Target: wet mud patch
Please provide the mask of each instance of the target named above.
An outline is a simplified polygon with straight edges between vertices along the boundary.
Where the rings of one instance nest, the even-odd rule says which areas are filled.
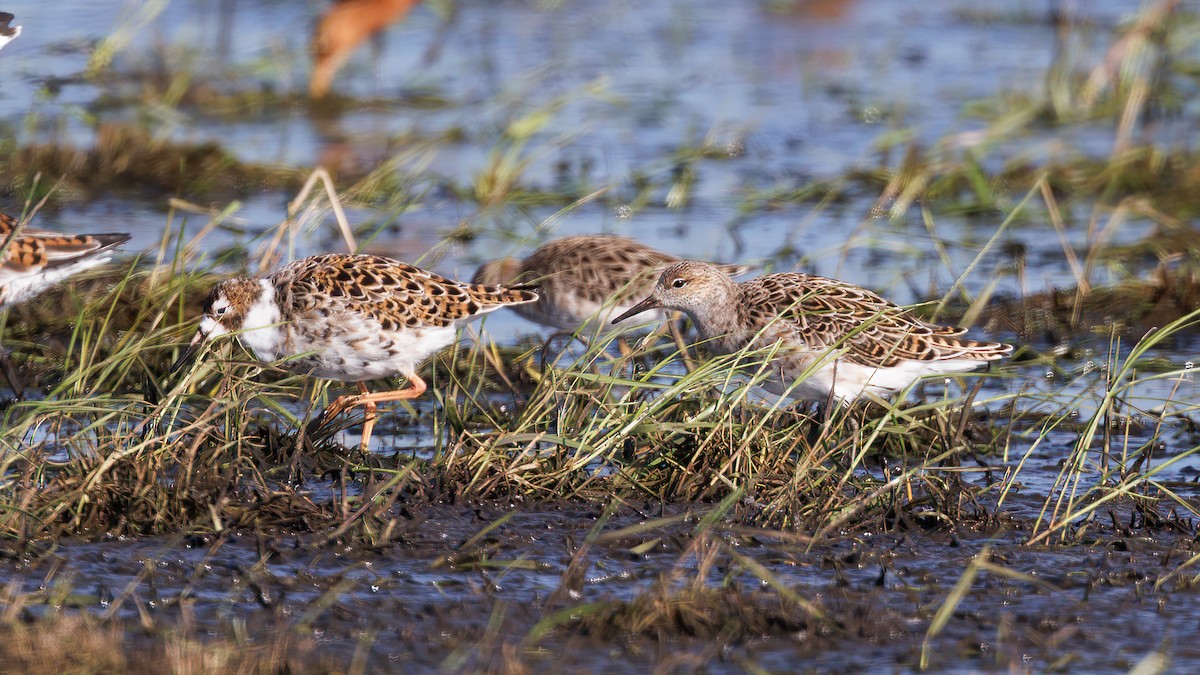
[[[273,528],[194,535],[9,546],[0,567],[5,590],[0,630],[11,635],[44,627],[49,636],[66,626],[119,639],[150,658],[168,660],[171,644],[209,645],[218,651],[238,642],[257,646],[262,664],[285,662],[301,673],[360,664],[381,668],[518,669],[540,667],[604,668],[615,658],[635,667],[869,669],[916,669],[923,656],[931,667],[1125,669],[1163,648],[1178,668],[1197,663],[1200,653],[1181,639],[1165,644],[1173,628],[1200,621],[1191,576],[1171,572],[1195,553],[1194,533],[1147,529],[1114,531],[1099,523],[1089,544],[1024,545],[1028,524],[958,522],[927,530],[855,532],[814,541],[804,534],[705,522],[705,508],[683,504],[609,510],[567,503],[527,506],[483,502],[466,505],[397,505],[391,542],[376,546],[355,545],[308,532]],[[22,658],[30,639],[0,641],[6,658]],[[105,651],[102,641],[81,641],[79,649]],[[949,618],[934,635],[928,629],[942,612]]]

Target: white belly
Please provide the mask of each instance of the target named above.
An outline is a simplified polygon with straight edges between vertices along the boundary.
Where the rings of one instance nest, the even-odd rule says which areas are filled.
[[[0,273],[0,309],[25,300],[39,293],[46,288],[57,283],[78,272],[91,268],[108,261],[111,257],[111,252],[107,252],[89,258],[85,258],[72,264],[46,270],[40,270],[32,273],[24,272]]]
[[[427,327],[384,330],[379,322],[367,315],[350,312],[302,315],[286,322],[282,321],[272,294],[265,293],[248,311],[239,339],[262,362],[276,362],[290,371],[345,382],[355,382],[397,376],[412,377],[422,360],[456,341],[455,327]],[[264,290],[270,288],[264,279]]]
[[[456,342],[455,328],[426,328],[391,332],[373,333],[367,332],[346,334],[320,343],[301,339],[295,340],[293,350],[298,356],[284,363],[287,368],[296,372],[308,372],[320,377],[339,381],[354,382],[397,376],[414,376],[417,368],[427,357]]]
[[[787,395],[796,399],[814,401],[826,401],[832,391],[835,399],[848,403],[852,402],[865,393],[886,397],[905,388],[923,376],[971,371],[983,366],[983,362],[971,360],[922,361],[906,361],[890,367],[875,368],[851,363],[844,360],[838,360],[831,363],[824,363],[812,368],[775,368],[772,376],[761,385],[776,395]]]

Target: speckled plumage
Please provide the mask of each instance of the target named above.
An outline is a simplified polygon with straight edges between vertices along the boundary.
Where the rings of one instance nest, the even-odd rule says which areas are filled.
[[[775,355],[776,377],[763,384],[773,391],[811,400],[823,400],[831,394],[842,401],[852,401],[865,392],[884,395],[898,391],[923,375],[969,371],[1010,354],[1012,347],[1004,343],[975,341],[961,337],[966,329],[927,323],[870,291],[838,280],[798,273],[771,274],[738,284],[710,264],[686,261],[666,268],[647,299],[616,319],[616,322],[650,308],[663,307],[687,312],[712,349],[722,354],[779,343],[781,350]],[[807,378],[792,388],[798,378],[807,372]]]
[[[548,242],[523,259],[507,258],[490,261],[479,268],[472,279],[477,283],[532,283],[538,286],[541,297],[538,302],[514,307],[518,314],[537,323],[573,332],[595,319],[606,325],[612,317],[626,311],[649,292],[663,270],[682,259],[646,246],[630,238],[613,235],[578,235],[565,237]],[[718,268],[732,276],[745,273],[747,266],[718,264]],[[665,311],[655,313],[646,320],[664,320],[667,316]]]
[[[0,212],[0,246],[3,252],[0,256],[0,309],[32,297],[52,285],[76,273],[103,263],[110,259],[114,248],[130,239],[128,234],[73,235],[19,227],[19,220]]]
[[[457,327],[482,314],[505,306],[536,301],[537,293],[529,287],[508,287],[461,283],[392,259],[369,255],[328,254],[291,262],[264,279],[234,278],[219,283],[210,294],[193,348],[203,340],[238,331],[239,340],[262,361],[278,361],[285,369],[335,380],[360,383],[361,396],[340,397],[326,412],[326,418],[354,405],[367,405],[368,417],[363,429],[363,447],[368,446],[375,402],[417,397],[426,387],[415,371],[423,359],[454,342]],[[396,375],[404,376],[413,386],[409,389],[368,394],[361,382]]]

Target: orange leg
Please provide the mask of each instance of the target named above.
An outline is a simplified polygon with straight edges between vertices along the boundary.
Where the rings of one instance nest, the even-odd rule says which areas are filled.
[[[344,395],[336,399],[322,414],[322,424],[345,411],[356,406],[363,406],[366,411],[366,416],[363,424],[360,447],[365,451],[369,450],[369,444],[376,419],[377,405],[379,403],[417,398],[427,390],[427,384],[415,374],[407,377],[411,385],[408,389],[404,389],[370,393],[361,381],[358,386],[361,393],[357,395]]]

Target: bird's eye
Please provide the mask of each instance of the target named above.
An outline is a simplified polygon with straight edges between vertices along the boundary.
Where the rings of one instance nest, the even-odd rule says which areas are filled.
[[[212,313],[217,316],[222,316],[231,308],[227,305],[224,306],[216,307],[213,308]]]
[[[675,288],[682,288],[687,284],[687,280],[683,278],[676,278],[671,282],[671,286]]]

